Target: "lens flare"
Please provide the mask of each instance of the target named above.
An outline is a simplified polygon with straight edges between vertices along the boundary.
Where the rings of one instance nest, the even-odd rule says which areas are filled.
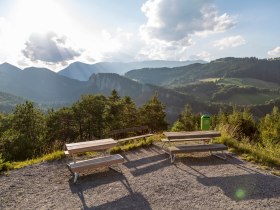
[[[237,200],[241,200],[244,199],[246,195],[246,191],[244,189],[240,188],[238,188],[235,193],[235,197],[239,199]]]

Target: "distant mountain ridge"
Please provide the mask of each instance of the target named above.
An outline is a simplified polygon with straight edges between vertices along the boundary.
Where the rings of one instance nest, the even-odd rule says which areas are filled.
[[[204,63],[206,62],[201,60],[189,61],[170,61],[156,60],[152,60],[150,61],[128,62],[129,63],[119,62],[102,62],[94,64],[87,64],[80,62],[74,62],[64,69],[58,72],[59,75],[62,75],[70,78],[75,79],[82,81],[87,81],[92,74],[103,73],[116,73],[122,75],[128,71],[135,69],[147,68],[147,67],[151,68],[168,67],[173,67],[184,66],[189,65],[195,63]]]
[[[252,58],[223,58],[212,61],[208,63],[202,64],[193,64],[186,66],[170,68],[148,68],[137,70],[133,70],[126,73],[125,76],[145,84],[152,84],[162,86],[183,86],[187,84],[192,82],[196,82],[197,80],[211,77],[224,78],[230,77],[241,78],[252,78],[261,80],[280,84],[280,60],[271,60]]]
[[[160,99],[165,105],[168,118],[170,123],[175,120],[186,104],[190,104],[194,112],[207,113],[217,113],[221,107],[228,107],[228,104],[218,104],[212,103],[203,97],[198,101],[196,97],[198,93],[198,87],[189,87],[193,89],[169,89],[167,88],[179,86],[183,87],[191,82],[206,78],[212,77],[225,78],[233,76],[238,77],[246,76],[246,78],[255,78],[254,82],[258,81],[268,81],[280,84],[280,61],[274,60],[260,60],[252,58],[225,58],[216,60],[206,64],[201,64],[197,63],[186,66],[173,68],[150,68],[131,71],[125,74],[126,77],[113,73],[102,73],[92,74],[87,81],[79,81],[60,75],[45,68],[37,68],[33,67],[22,70],[12,65],[5,63],[0,65],[0,91],[9,94],[33,101],[41,105],[48,104],[48,107],[59,107],[62,105],[69,105],[79,99],[82,94],[99,94],[109,95],[113,89],[117,90],[121,96],[129,96],[135,101],[138,106],[142,104],[150,98],[156,92]],[[262,111],[265,110],[272,105],[262,107],[263,110],[257,108],[261,106],[255,106],[254,109],[259,114],[267,114]],[[17,102],[11,104],[21,103],[21,100],[7,97]],[[0,103],[6,100],[4,97],[0,98]],[[279,100],[274,103],[278,104]],[[230,80],[233,82],[238,80]]]
[[[113,89],[116,89],[121,96],[130,96],[135,101],[138,106],[146,102],[153,94],[157,93],[160,99],[166,106],[166,110],[169,121],[174,121],[182,110],[183,106],[187,103],[194,105],[194,111],[201,111],[210,112],[209,107],[203,103],[197,101],[192,97],[170,90],[150,85],[145,85],[114,73],[103,73],[93,74],[88,81],[85,82],[71,79],[57,74],[47,69],[34,67],[21,70],[11,65],[5,65],[0,65],[0,90],[7,93],[23,97],[41,104],[70,104],[79,99],[82,94],[99,94],[109,95]]]
[[[82,94],[84,90],[84,85],[79,81],[75,80],[59,75],[52,71],[48,69],[44,68],[38,68],[32,67],[22,70],[7,63],[0,65],[0,90],[7,93],[22,97],[41,103],[55,101],[65,102],[74,101],[78,99],[80,94]]]

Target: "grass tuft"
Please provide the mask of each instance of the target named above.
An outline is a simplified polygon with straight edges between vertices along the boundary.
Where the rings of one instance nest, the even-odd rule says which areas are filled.
[[[64,152],[62,151],[55,151],[55,152],[48,154],[45,155],[41,157],[28,160],[24,161],[10,162],[4,162],[0,163],[0,172],[3,172],[11,170],[16,169],[22,168],[33,164],[40,163],[46,161],[50,161],[62,159],[63,155],[64,157]]]
[[[222,143],[226,145],[231,148],[232,151],[240,155],[246,160],[249,161],[262,164],[263,165],[272,167],[277,166],[275,167],[280,167],[280,147],[275,145],[274,147],[265,147],[255,144],[249,143],[246,139],[239,141],[233,138],[227,137],[222,137],[218,139],[218,142]]]

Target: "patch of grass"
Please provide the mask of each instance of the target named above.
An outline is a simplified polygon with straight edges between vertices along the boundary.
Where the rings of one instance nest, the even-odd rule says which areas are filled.
[[[278,97],[278,94],[276,93],[269,93],[249,94],[245,93],[241,94],[239,93],[231,96],[225,100],[219,100],[219,102],[227,103],[231,103],[241,105],[261,104],[263,104],[268,101],[274,99]]]
[[[222,78],[207,78],[205,79],[201,79],[198,81],[203,82],[215,82],[221,79]]]
[[[280,170],[280,147],[275,145],[274,147],[264,147],[256,144],[252,144],[245,140],[243,141],[237,141],[236,139],[228,137],[222,137],[218,139],[218,142],[220,142],[226,145],[232,149],[232,151],[240,155],[246,160],[249,161],[262,164],[263,165],[271,167],[275,167]]]
[[[225,78],[218,80],[218,84],[231,85],[236,85],[242,87],[253,87],[262,88],[271,89],[275,89],[279,88],[279,85],[276,83],[269,82],[261,80],[250,78]]]
[[[55,152],[48,154],[45,155],[41,157],[28,160],[24,161],[12,162],[3,162],[1,158],[0,159],[0,173],[5,172],[10,170],[22,168],[33,164],[40,163],[46,161],[50,161],[62,159],[65,155],[64,156],[64,151],[55,151]],[[150,137],[146,138],[146,140],[142,139],[132,140],[128,142],[122,144],[111,149],[110,152],[112,154],[121,153],[119,152],[125,151],[132,150],[137,148],[144,147],[151,145],[154,141],[158,141],[162,138],[162,134],[157,134],[159,135],[154,135]],[[97,152],[87,152],[85,155],[89,157],[97,156]]]
[[[4,162],[0,163],[0,172],[8,171],[10,170],[22,168],[33,164],[40,163],[46,161],[50,161],[62,159],[63,156],[64,158],[64,152],[62,151],[55,151],[55,152],[48,154],[45,155],[41,157],[28,160],[24,161],[10,162]]]
[[[110,153],[113,154],[119,153],[123,151],[127,151],[139,148],[141,147],[145,147],[150,145],[155,141],[161,140],[160,139],[160,135],[156,135],[146,138],[146,140],[142,138],[143,139],[130,140],[132,141],[125,142],[120,145],[115,147],[110,150]]]

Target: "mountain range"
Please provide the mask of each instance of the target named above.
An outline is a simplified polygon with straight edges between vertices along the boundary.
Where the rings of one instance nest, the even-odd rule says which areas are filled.
[[[44,107],[59,107],[71,104],[79,99],[82,94],[102,94],[109,95],[114,88],[122,96],[130,96],[136,103],[139,106],[149,99],[152,95],[156,93],[161,101],[165,104],[167,115],[169,122],[173,122],[178,116],[185,104],[190,104],[194,112],[209,113],[217,113],[220,108],[228,109],[230,103],[243,105],[240,101],[246,99],[244,105],[253,105],[254,112],[260,116],[266,114],[267,108],[279,103],[280,72],[280,60],[261,60],[254,58],[224,58],[212,61],[209,63],[197,63],[180,67],[166,68],[147,68],[128,71],[124,76],[114,73],[92,73],[87,81],[80,81],[79,78],[72,79],[68,77],[61,75],[61,72],[56,73],[48,69],[31,67],[22,70],[10,64],[6,63],[0,65],[0,106],[2,101],[8,101],[0,111],[7,110],[12,110],[8,106],[14,107],[16,103],[26,100],[31,100]],[[79,73],[78,75],[88,74],[92,71],[93,65],[81,63],[75,63],[68,67]],[[75,65],[83,67],[75,70]],[[118,72],[125,72],[125,70],[121,70]]]
[[[133,70],[126,73],[125,76],[129,78],[140,82],[146,84],[153,84],[155,85],[172,87],[177,86],[184,86],[187,84],[195,82],[202,79],[211,78],[251,78],[258,79],[263,81],[272,82],[280,84],[280,60],[276,59],[272,60],[252,58],[235,58],[229,57],[215,60],[208,63],[197,63],[185,66],[180,67],[168,68],[144,68],[140,70]]]
[[[149,68],[172,67],[184,66],[189,65],[195,63],[206,63],[206,62],[202,60],[184,61],[172,61],[156,60],[152,60],[150,61],[128,62],[129,63],[117,62],[101,62],[94,64],[87,64],[80,62],[75,62],[71,64],[67,67],[58,72],[59,75],[62,75],[70,78],[75,79],[82,81],[87,81],[92,74],[103,73],[116,73],[120,75],[122,75],[130,70],[146,68],[149,67]]]

